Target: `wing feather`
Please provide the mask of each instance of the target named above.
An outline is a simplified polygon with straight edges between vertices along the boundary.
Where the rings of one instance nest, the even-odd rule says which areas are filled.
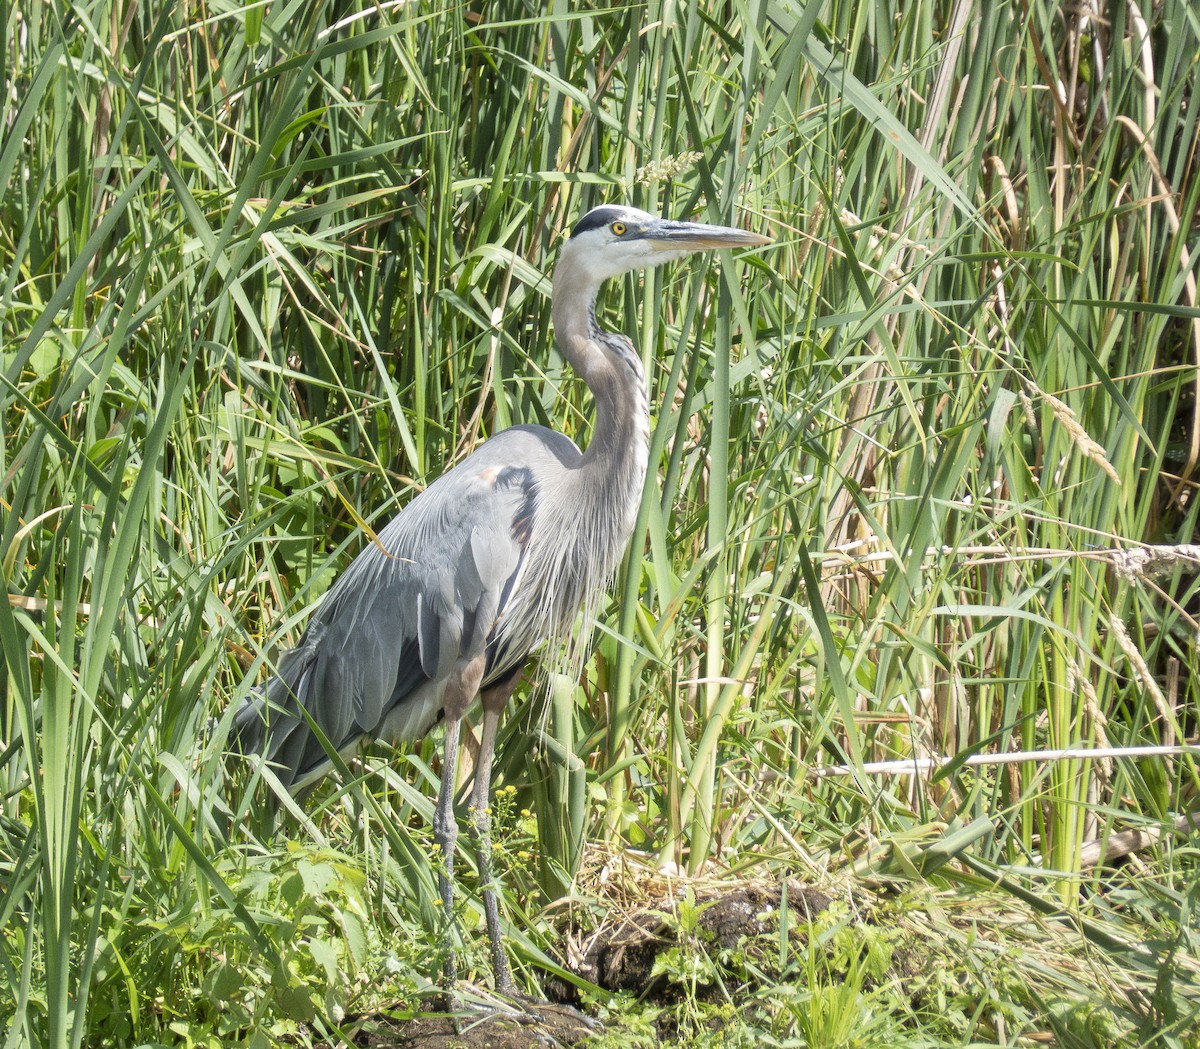
[[[237,722],[244,749],[261,749],[280,766],[280,777],[295,789],[323,774],[328,763],[300,708],[307,712],[339,751],[350,752],[364,737],[388,734],[388,726],[401,726],[405,736],[423,733],[440,710],[440,690],[458,663],[488,651],[507,603],[519,592],[521,569],[535,526],[538,488],[532,468],[509,465],[506,445],[529,448],[536,432],[524,429],[504,443],[501,435],[429,487],[384,528],[343,573],[318,608],[297,648],[281,657],[276,676],[238,711]],[[489,657],[489,680],[510,672],[518,655],[507,655],[502,669]],[[424,705],[407,715],[400,708],[408,702]]]

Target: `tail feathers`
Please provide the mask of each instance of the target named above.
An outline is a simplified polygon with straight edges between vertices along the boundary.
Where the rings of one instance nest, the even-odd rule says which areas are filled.
[[[256,754],[263,751],[266,734],[266,702],[261,688],[255,688],[235,713],[230,741],[230,748],[245,755]]]
[[[260,754],[267,760],[281,783],[294,793],[325,775],[331,766],[328,755],[311,727],[305,712],[308,705],[310,680],[314,655],[300,648],[285,654],[279,668],[279,673],[263,686],[255,689],[234,716],[233,746],[244,755]]]

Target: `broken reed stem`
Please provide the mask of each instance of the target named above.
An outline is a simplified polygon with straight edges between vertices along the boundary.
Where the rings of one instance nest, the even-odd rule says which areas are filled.
[[[1107,561],[1124,580],[1134,582],[1162,575],[1178,567],[1200,568],[1200,544],[1136,545],[1129,548],[1097,548],[1089,550],[1078,550],[1044,547],[1007,547],[1000,545],[962,546],[936,546],[925,549],[924,560],[931,562],[947,557],[968,559],[977,564],[995,564],[1034,560],[1050,560],[1072,558]],[[896,560],[897,553],[884,549],[871,549],[875,544],[870,537],[846,543],[818,554],[816,559],[824,565],[851,569]]]
[[[811,771],[816,777],[849,776],[857,772],[872,775],[908,775],[933,771],[955,764],[971,767],[1036,762],[1050,762],[1068,760],[1101,760],[1130,757],[1135,758],[1192,755],[1200,757],[1200,742],[1167,746],[1088,747],[1009,752],[993,754],[973,754],[963,758],[947,756],[900,759],[866,762],[857,767],[847,765],[815,767]]]

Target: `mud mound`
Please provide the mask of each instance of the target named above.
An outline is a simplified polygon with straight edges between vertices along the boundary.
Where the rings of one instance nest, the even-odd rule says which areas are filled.
[[[667,977],[654,975],[656,963],[662,952],[680,946],[681,926],[677,900],[664,900],[653,906],[640,908],[614,924],[603,926],[591,936],[576,967],[579,976],[607,990],[631,992],[642,997],[661,998],[670,991]],[[783,888],[780,884],[744,883],[710,889],[690,904],[697,912],[693,930],[689,933],[708,950],[732,950],[742,946],[754,955],[756,938],[769,936],[772,949],[777,949]],[[796,919],[807,920],[827,909],[833,897],[792,883],[787,887],[787,905]]]

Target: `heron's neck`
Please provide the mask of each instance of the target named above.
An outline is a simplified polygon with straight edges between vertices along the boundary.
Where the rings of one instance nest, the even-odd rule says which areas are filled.
[[[597,406],[591,439],[583,453],[581,487],[584,497],[607,503],[605,510],[619,518],[618,530],[624,533],[620,540],[622,548],[633,525],[646,474],[649,442],[649,414],[646,378],[638,355],[627,337],[599,329],[594,314],[596,287],[563,287],[556,272],[556,294],[553,315],[557,343],[571,365],[587,383]]]
[[[640,464],[643,479],[649,440],[649,411],[646,379],[640,360],[628,338],[619,334],[596,330],[592,339],[593,354],[603,354],[602,364],[598,366],[593,362],[585,379],[596,402],[596,412],[591,439],[584,453],[585,461],[593,461],[607,469],[617,469],[627,461],[631,467]],[[639,479],[637,494],[639,498],[641,485]]]

